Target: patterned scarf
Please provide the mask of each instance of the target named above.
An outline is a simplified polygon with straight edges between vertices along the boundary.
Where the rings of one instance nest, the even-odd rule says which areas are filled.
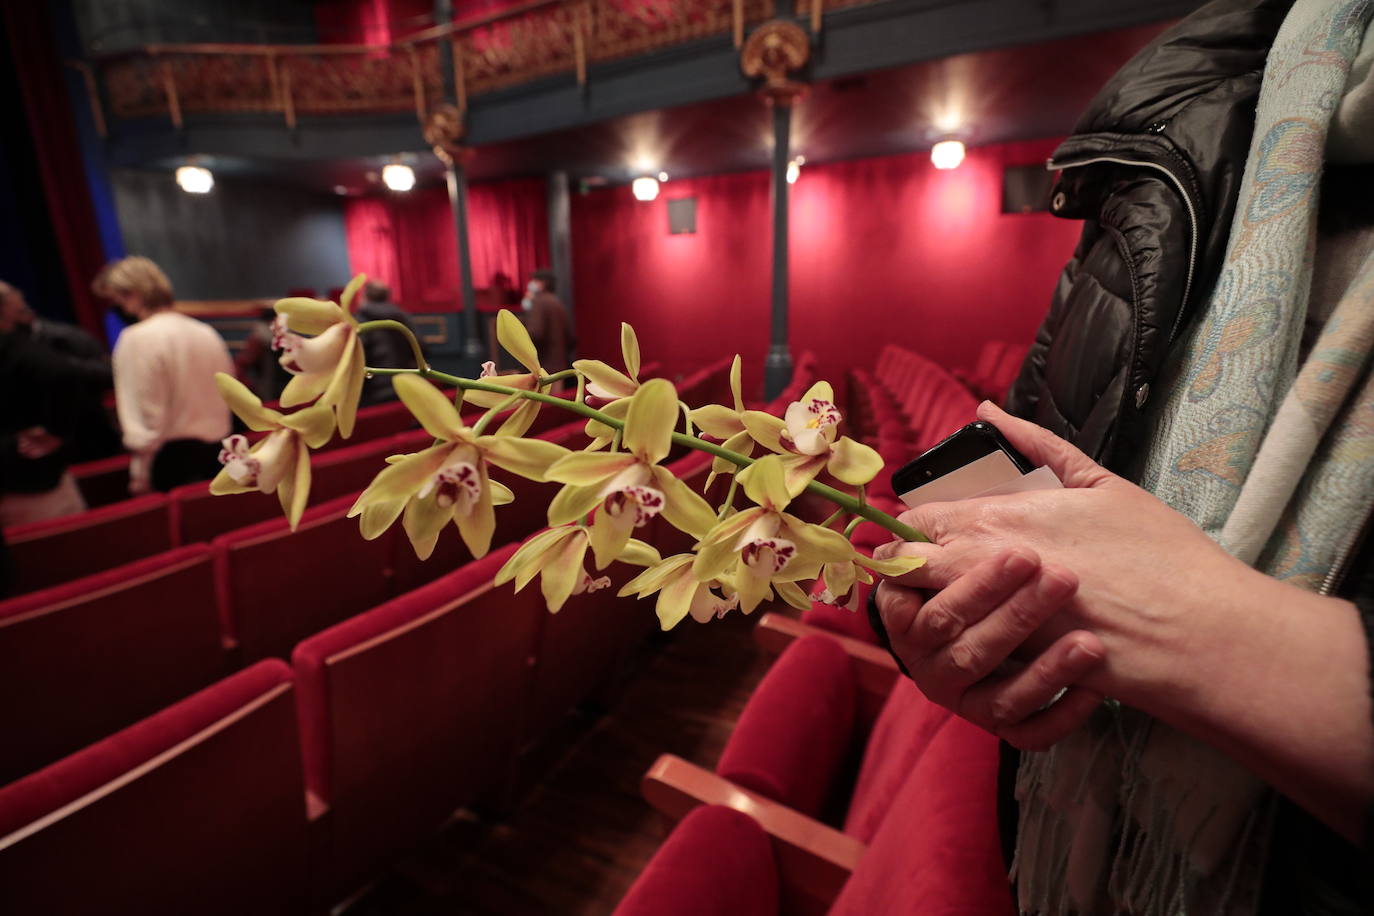
[[[1298,0],[1275,40],[1266,67],[1254,134],[1221,276],[1200,318],[1176,348],[1157,390],[1169,392],[1154,408],[1151,445],[1143,463],[1142,485],[1201,526],[1235,556],[1278,578],[1311,590],[1326,589],[1374,504],[1374,383],[1369,373],[1374,340],[1374,258],[1365,258],[1303,360],[1301,339],[1309,316],[1319,183],[1329,127],[1341,99],[1374,9],[1374,0]],[[1257,905],[1273,810],[1272,791],[1220,753],[1136,711],[1107,702],[1089,724],[1048,752],[1023,755],[1016,787],[1021,813],[1015,868],[1022,912],[1055,916],[1120,912],[1145,916],[1254,913]]]

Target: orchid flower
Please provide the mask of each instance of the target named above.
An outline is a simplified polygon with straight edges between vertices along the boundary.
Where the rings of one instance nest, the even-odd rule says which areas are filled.
[[[838,425],[843,417],[834,403],[833,390],[828,382],[821,381],[812,385],[799,401],[791,403],[782,420],[761,411],[745,411],[742,418],[751,438],[781,456],[788,493],[795,498],[824,468],[843,483],[858,486],[870,482],[883,468],[882,458],[875,449],[847,437],[836,438]]]
[[[819,579],[811,594],[813,599],[822,603],[839,606],[845,604],[846,597],[850,596],[856,581],[863,584],[871,584],[874,580],[872,573],[876,572],[886,577],[892,577],[902,575],[924,565],[927,558],[916,556],[897,556],[887,559],[876,559],[857,551],[850,560],[826,563],[823,568],[823,584]]]
[[[641,363],[640,350],[635,332],[629,324],[621,322],[621,340],[622,354],[626,369],[624,373],[599,360],[584,359],[575,361],[572,366],[584,375],[587,380],[586,393],[609,403],[633,396],[641,384],[638,378]]]
[[[746,426],[744,418],[746,410],[741,393],[741,357],[737,354],[732,364],[729,377],[734,406],[733,410],[722,405],[711,404],[692,410],[689,414],[690,419],[701,431],[714,438],[723,440],[722,447],[748,457],[753,453],[753,441]],[[704,489],[708,490],[718,474],[736,472],[736,464],[719,457],[715,457]]]
[[[717,594],[712,587],[720,587],[720,583],[699,581],[693,573],[692,564],[695,558],[694,554],[679,554],[668,558],[646,570],[623,586],[618,593],[618,598],[633,594],[640,599],[657,592],[656,613],[663,631],[672,630],[687,614],[700,623],[721,617],[739,605],[739,597],[733,594],[727,597]]]
[[[398,395],[427,432],[438,440],[433,447],[389,461],[351,508],[348,517],[361,516],[360,525],[364,539],[378,538],[404,512],[403,525],[419,558],[427,559],[433,551],[439,535],[447,523],[453,521],[474,558],[487,553],[495,526],[494,506],[510,502],[514,498],[508,488],[488,476],[488,463],[533,480],[543,482],[546,469],[569,452],[566,448],[542,440],[490,435],[478,436],[463,423],[455,406],[432,384],[415,375],[397,375],[392,379]]]
[[[597,569],[602,569],[618,556],[636,528],[643,526],[660,513],[675,527],[697,537],[706,532],[716,519],[707,502],[658,463],[669,454],[678,408],[675,388],[665,379],[653,379],[644,383],[629,401],[623,436],[624,452],[575,452],[567,455],[548,468],[547,479],[567,484],[555,497],[548,508],[549,525],[560,525],[580,518],[597,508],[589,536]]]
[[[548,374],[540,365],[537,351],[524,325],[511,311],[503,309],[497,316],[497,335],[499,343],[529,372],[498,376],[493,362],[484,363],[479,378],[492,380],[498,384],[518,390],[537,391],[540,379]],[[529,429],[538,413],[541,403],[532,399],[522,399],[498,430],[498,436],[521,436]],[[469,389],[464,392],[464,400],[480,407],[489,408],[500,406],[508,397],[498,393]]]
[[[289,329],[285,332],[274,326],[274,345],[283,350],[278,362],[294,376],[284,388],[280,400],[282,407],[291,407],[314,401],[335,411],[340,435],[345,438],[351,437],[365,374],[364,352],[357,331],[357,324],[350,312],[351,302],[366,278],[360,274],[351,281],[341,297],[343,304],[298,297],[279,300],[274,307]]]
[[[774,590],[785,602],[804,609],[811,606],[806,594],[795,582],[817,576],[825,563],[840,563],[852,560],[856,550],[839,532],[807,523],[784,511],[792,497],[786,486],[783,458],[772,454],[752,464],[737,476],[747,495],[757,505],[734,514],[717,523],[700,541],[692,573],[703,583],[732,573],[731,579],[744,613],[749,613]]]
[[[572,595],[595,591],[610,585],[609,577],[592,577],[583,564],[589,544],[588,529],[580,525],[564,525],[544,530],[524,543],[496,574],[493,581],[496,586],[515,580],[515,591],[520,591],[538,574],[541,579],[541,590],[549,612],[556,613]],[[632,539],[623,547],[621,559],[637,565],[651,565],[660,561],[657,551],[646,543]]]
[[[219,458],[223,468],[211,482],[210,493],[220,495],[257,491],[269,494],[276,492],[291,527],[295,531],[308,500],[311,478],[308,448],[321,446],[331,438],[334,430],[334,412],[326,405],[318,404],[287,415],[263,406],[262,401],[236,379],[224,373],[216,373],[215,378],[220,394],[237,416],[252,430],[269,434],[249,448],[247,437],[237,433],[224,439]]]

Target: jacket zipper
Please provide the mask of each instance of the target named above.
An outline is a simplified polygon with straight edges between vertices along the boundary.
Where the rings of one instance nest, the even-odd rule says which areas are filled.
[[[1332,565],[1324,579],[1318,591],[1318,595],[1329,596],[1340,586],[1345,576],[1352,551],[1360,541],[1374,519],[1374,515],[1366,516],[1363,524],[1353,529],[1333,558]]]
[[[1143,167],[1153,169],[1166,175],[1177,188],[1186,206],[1190,228],[1190,243],[1188,264],[1182,301],[1178,310],[1165,347],[1172,344],[1180,327],[1188,302],[1196,264],[1199,228],[1195,206],[1182,180],[1173,172],[1167,168],[1154,162],[1124,159],[1119,157],[1099,156],[1083,160],[1062,164],[1058,164],[1051,160],[1047,166],[1049,170],[1058,171],[1098,163],[1110,163],[1135,167]]]

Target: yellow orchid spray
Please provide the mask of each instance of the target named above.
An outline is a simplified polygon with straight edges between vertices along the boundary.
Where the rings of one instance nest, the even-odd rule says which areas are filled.
[[[419,556],[427,559],[450,522],[475,557],[490,549],[496,510],[514,496],[488,473],[492,465],[534,481],[564,484],[547,509],[550,527],[526,541],[496,575],[497,585],[513,581],[518,591],[538,576],[546,606],[556,612],[573,596],[609,586],[610,579],[587,570],[587,552],[597,573],[617,560],[646,568],[623,586],[620,595],[655,596],[660,625],[667,630],[688,617],[705,622],[737,608],[747,614],[772,597],[804,609],[812,599],[799,583],[824,576],[820,594],[833,600],[874,576],[904,573],[922,562],[918,557],[878,562],[857,552],[846,535],[867,519],[908,540],[924,540],[918,532],[864,502],[863,488],[882,468],[876,451],[836,433],[841,418],[829,383],[817,382],[779,418],[745,407],[738,355],[729,370],[733,405],[685,405],[666,379],[641,379],[641,348],[632,326],[621,326],[622,371],[598,360],[577,360],[572,369],[549,375],[520,319],[506,310],[497,317],[497,338],[526,371],[498,377],[489,363],[478,378],[461,378],[430,368],[410,330],[395,321],[355,322],[350,306],[365,277],[350,282],[340,303],[295,298],[278,301],[280,361],[294,376],[281,401],[293,414],[269,410],[237,381],[221,376],[220,392],[250,429],[268,434],[250,447],[243,435],[225,439],[221,471],[211,487],[218,494],[257,490],[277,493],[293,527],[304,511],[310,485],[309,449],[352,432],[362,381],[369,374],[391,376],[399,398],[436,442],[415,454],[392,456],[350,510],[365,538],[377,538],[399,519]],[[676,445],[712,454],[711,482],[718,474],[732,474],[731,489],[719,511],[662,464]],[[584,417],[589,443],[581,452],[525,435],[543,404]],[[366,368],[359,336],[384,327],[407,336],[416,357],[414,369]],[[657,518],[695,539],[693,551],[664,558],[635,534]],[[809,524],[786,510],[803,490],[830,499],[839,509],[825,525]],[[488,409],[470,427],[435,382],[459,389],[458,400]],[[822,469],[858,491],[857,497],[815,480]],[[550,389],[564,380],[576,380],[575,397],[556,396]],[[735,511],[735,489],[740,487],[754,506]],[[828,526],[845,513],[853,517],[844,535]],[[514,408],[494,434],[486,429],[507,408]],[[757,460],[751,457],[757,443],[770,453]]]

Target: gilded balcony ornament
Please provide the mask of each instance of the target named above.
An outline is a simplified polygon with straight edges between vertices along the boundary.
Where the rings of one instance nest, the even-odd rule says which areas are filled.
[[[461,142],[465,135],[464,111],[453,104],[446,103],[432,108],[425,123],[424,132],[424,140],[430,144],[435,155],[446,164],[463,164],[470,158],[472,151]]]
[[[810,55],[810,43],[806,32],[794,23],[783,20],[773,20],[763,24],[750,34],[741,52],[741,69],[747,77],[764,80],[761,92],[774,104],[788,105],[805,91],[805,84],[791,79],[789,75],[802,69],[808,62]]]

